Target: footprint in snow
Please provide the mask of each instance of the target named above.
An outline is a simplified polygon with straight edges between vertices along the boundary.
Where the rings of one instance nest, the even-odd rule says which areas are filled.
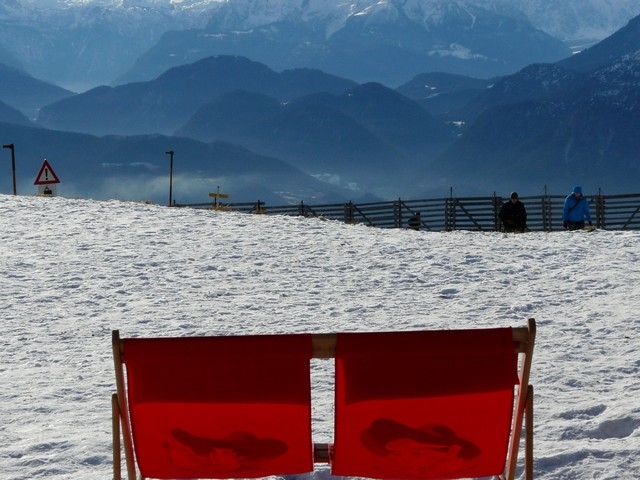
[[[459,291],[458,289],[452,288],[449,288],[441,290],[439,294],[440,298],[449,299],[454,297]]]

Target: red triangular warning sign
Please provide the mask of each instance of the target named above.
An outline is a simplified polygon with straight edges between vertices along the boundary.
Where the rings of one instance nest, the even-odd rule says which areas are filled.
[[[37,177],[33,185],[55,184],[60,183],[60,181],[55,173],[46,159],[45,159],[41,167]]]

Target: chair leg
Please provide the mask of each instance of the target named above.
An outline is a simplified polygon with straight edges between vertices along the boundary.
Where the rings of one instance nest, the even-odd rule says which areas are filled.
[[[524,466],[524,480],[533,480],[534,471],[533,466],[533,398],[534,394],[532,385],[529,385],[525,402],[525,409],[524,413],[525,429]],[[495,476],[493,480],[512,480],[512,478],[506,473]]]
[[[113,480],[121,480],[121,459],[120,436],[120,418],[117,394],[112,394],[112,422],[113,444]]]
[[[534,471],[533,464],[533,399],[534,395],[533,386],[529,384],[526,402],[526,415],[525,420],[526,424],[525,437],[525,480],[533,480]]]

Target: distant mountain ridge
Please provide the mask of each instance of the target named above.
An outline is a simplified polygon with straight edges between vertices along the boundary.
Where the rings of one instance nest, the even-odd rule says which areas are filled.
[[[505,13],[514,11],[521,12],[534,25],[549,34],[565,42],[575,49],[579,49],[583,46],[590,46],[602,40],[625,26],[630,19],[640,14],[640,3],[635,0],[620,0],[603,2],[598,0],[568,0],[560,1],[538,0],[489,0],[483,3],[489,8],[496,8]]]
[[[72,92],[36,79],[22,71],[5,65],[0,63],[0,100],[9,104],[14,108],[20,111],[34,121],[37,116],[41,106],[75,95]]]
[[[328,108],[342,113],[368,127],[370,131],[379,133],[387,142],[410,150],[412,145],[420,144],[415,150],[424,151],[424,147],[439,142],[446,143],[445,137],[451,134],[451,129],[408,98],[380,84],[370,83],[352,87],[339,94],[334,94],[321,90],[316,93],[298,97],[283,103],[265,95],[235,91],[220,97],[198,110],[185,125],[175,132],[180,135],[186,135],[206,141],[218,139],[220,135],[235,135],[255,123],[272,122],[274,117],[290,109],[302,109],[312,106]],[[231,123],[231,129],[226,119],[232,116],[236,117]],[[218,116],[217,121],[211,121],[212,116]],[[246,140],[251,141],[251,136],[247,135]]]
[[[192,64],[172,68],[153,81],[133,83],[117,87],[99,87],[42,108],[37,123],[45,127],[100,135],[109,134],[130,135],[152,133],[171,134],[192,116],[199,107],[223,93],[239,89],[243,89],[269,95],[282,100],[318,91],[341,93],[348,88],[354,86],[354,82],[317,71],[302,69],[276,73],[265,65],[241,57],[223,55],[200,60]]]
[[[308,66],[361,82],[377,81],[394,86],[415,74],[430,71],[446,71],[471,76],[491,77],[515,72],[527,64],[557,59],[545,54],[535,29],[566,43],[574,50],[601,40],[623,26],[631,18],[640,13],[640,2],[629,0],[602,2],[595,0],[460,0],[444,2],[440,0],[351,0],[347,2],[309,2],[301,0],[257,1],[253,0],[49,0],[0,0],[0,62],[23,70],[36,78],[76,91],[84,91],[94,86],[127,83],[132,80],[151,80],[172,66],[189,63],[214,54],[238,54],[265,63],[276,70]],[[355,54],[343,42],[355,42],[360,34],[371,35],[374,41],[380,35],[393,35],[404,44],[390,43],[372,58],[383,64],[389,59],[388,69],[395,68],[400,59],[426,61],[412,56],[410,46],[418,36],[425,37],[421,24],[437,34],[435,44],[430,46],[431,68],[400,73],[391,80],[375,71],[360,77],[353,75],[356,65],[363,73],[370,67],[366,62],[353,64],[352,71],[347,70]],[[243,32],[232,50],[212,51],[200,36],[215,33],[227,36],[227,42],[236,32]],[[289,53],[275,62],[266,53],[258,55],[278,34],[283,48],[290,34]],[[505,53],[506,59],[489,46],[491,42],[515,49]],[[188,41],[202,51],[197,55],[176,46]],[[299,63],[298,59],[327,59],[326,63]],[[167,63],[164,50],[173,48],[174,62]],[[336,37],[334,42],[326,40],[340,31],[353,33]],[[472,14],[466,18],[454,15],[455,9]],[[258,39],[258,44],[245,38],[247,34]],[[154,46],[165,33],[160,46]],[[464,56],[471,62],[464,67]],[[512,27],[525,29],[514,33]],[[459,33],[448,37],[447,31]],[[498,58],[494,66],[489,59]],[[130,70],[137,60],[136,70]]]
[[[0,102],[0,122],[5,122],[18,125],[33,126],[29,119],[16,109],[12,107],[1,101]]]
[[[140,54],[155,43],[162,33],[172,28],[179,29],[203,27],[209,6],[200,2],[186,2],[184,8],[161,1],[120,1],[90,2],[65,0],[0,0],[0,63],[23,69],[36,78],[76,91],[82,91],[92,86],[109,84],[118,75],[125,72]]]
[[[329,8],[305,2],[286,1],[265,3],[257,0],[236,0],[221,3],[204,29],[168,32],[147,52],[138,59],[131,70],[118,79],[118,84],[151,79],[168,68],[212,55],[229,54],[249,57],[278,70],[301,67],[314,68],[361,83],[372,81],[394,86],[423,71],[444,71],[478,77],[488,77],[511,73],[532,62],[555,61],[571,55],[566,45],[534,27],[524,19],[508,17],[477,6],[471,1],[422,0],[416,1],[386,0],[380,3],[369,0],[342,4]]]
[[[432,168],[448,172],[444,182],[453,182],[461,178],[483,189],[500,187],[516,189],[515,185],[530,185],[534,182],[554,188],[560,185],[583,184],[595,189],[601,187],[608,193],[634,192],[640,183],[640,139],[634,130],[640,119],[640,35],[635,34],[637,26],[635,18],[629,25],[606,40],[613,52],[626,53],[611,60],[601,55],[602,50],[596,45],[576,56],[576,65],[588,65],[584,71],[568,70],[561,62],[554,65],[533,65],[511,76],[503,78],[474,100],[472,110],[476,116],[460,138],[438,160]]]
[[[584,72],[588,72],[596,69],[620,57],[633,52],[637,48],[640,43],[640,15],[629,21],[625,27],[619,30],[595,45],[577,55],[562,60],[559,65],[565,68]]]
[[[240,145],[260,154],[281,159],[319,178],[330,179],[332,184],[345,188],[351,185],[355,195],[387,192],[406,182],[391,178],[385,172],[394,167],[404,179],[420,163],[433,158],[453,137],[453,129],[407,98],[380,84],[357,85],[353,82],[310,69],[301,69],[275,73],[266,66],[242,57],[218,56],[171,69],[153,81],[134,83],[114,88],[100,87],[44,107],[36,123],[45,128],[102,135],[160,134],[186,136],[205,142],[224,141]]]
[[[455,128],[432,116],[417,104],[402,95],[379,84],[365,84],[350,89],[339,95],[324,93],[309,95],[281,104],[270,98],[246,92],[232,92],[201,108],[176,134],[188,136],[206,141],[223,140],[245,146],[251,150],[282,159],[319,178],[329,179],[346,188],[350,185],[357,188],[388,195],[404,185],[408,192],[418,191],[412,171],[435,157],[454,138]],[[225,122],[226,117],[233,119],[230,125]]]

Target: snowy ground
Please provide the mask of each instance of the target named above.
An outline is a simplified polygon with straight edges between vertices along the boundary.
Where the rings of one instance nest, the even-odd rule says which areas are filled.
[[[537,318],[538,334],[532,376],[535,387],[535,468],[537,480],[640,478],[640,232],[534,232],[522,235],[468,232],[440,233],[377,229],[312,219],[188,210],[125,202],[98,202],[52,198],[0,196],[0,304],[3,332],[0,372],[0,473],[1,479],[111,479],[111,423],[110,396],[115,386],[110,342],[112,329],[120,329],[122,336],[171,336],[212,334],[388,330],[525,325],[528,317]],[[328,421],[315,427],[320,441],[329,441],[331,412],[321,412],[330,402],[329,393],[316,395],[317,408]],[[314,478],[328,477],[326,467],[316,469]]]

